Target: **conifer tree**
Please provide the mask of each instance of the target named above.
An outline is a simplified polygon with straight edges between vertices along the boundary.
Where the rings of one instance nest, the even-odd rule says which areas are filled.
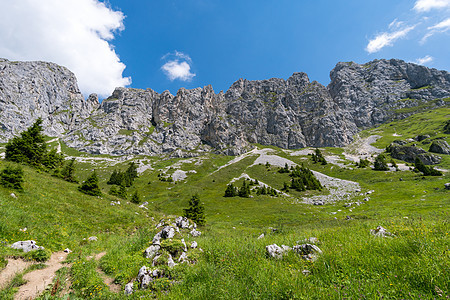
[[[186,217],[192,220],[199,225],[204,225],[205,223],[204,207],[203,206],[200,202],[198,195],[194,195],[189,201],[189,207],[186,209],[184,209],[184,217]]]
[[[242,187],[240,188],[238,193],[239,197],[241,197],[248,198],[250,195],[250,187],[246,180],[244,180],[243,183]]]
[[[385,156],[381,153],[375,158],[374,166],[373,170],[382,171],[388,171],[389,169],[388,165],[387,164]]]
[[[233,197],[238,196],[238,192],[236,187],[232,184],[234,183],[231,183],[227,185],[227,188],[226,188],[224,197]]]
[[[73,158],[69,161],[68,161],[61,172],[63,179],[69,182],[76,183],[78,183],[78,181],[75,177],[74,175],[75,169],[75,158]]]
[[[44,140],[44,136],[42,134],[42,119],[38,118],[34,124],[20,135],[15,137],[11,140],[9,140],[6,146],[5,157],[6,160],[22,163],[25,163],[34,166],[40,166],[46,153],[46,144]]]
[[[417,156],[415,159],[415,171],[419,171],[423,173],[424,176],[440,176],[444,174],[441,171],[437,170],[430,166],[426,166]]]
[[[19,166],[15,168],[14,168],[10,166],[6,166],[6,168],[1,171],[0,174],[0,184],[4,186],[4,187],[11,188],[21,191],[23,191],[23,188],[22,183],[24,182],[23,175],[23,171],[21,167]]]
[[[136,190],[131,199],[132,204],[133,203],[138,204],[140,203],[140,198],[137,191]]]
[[[95,170],[78,188],[79,191],[89,195],[95,196],[99,196],[102,194],[100,189],[98,185],[98,179]]]

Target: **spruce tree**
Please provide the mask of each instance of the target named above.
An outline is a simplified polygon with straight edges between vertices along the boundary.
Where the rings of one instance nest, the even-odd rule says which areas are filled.
[[[248,198],[250,195],[250,187],[246,180],[244,180],[243,183],[242,187],[239,189],[238,193],[239,197],[241,197]]]
[[[46,153],[46,144],[44,140],[44,136],[42,134],[42,119],[38,118],[34,124],[20,135],[15,137],[11,140],[9,140],[6,146],[5,157],[6,160],[22,163],[25,163],[34,166],[40,166]]]
[[[69,182],[76,183],[78,183],[78,181],[75,177],[74,175],[75,169],[75,158],[73,158],[69,161],[68,161],[61,172],[63,179]]]
[[[437,170],[430,166],[426,166],[417,156],[415,159],[415,169],[413,170],[422,172],[424,176],[440,176],[444,174],[441,171]]]
[[[102,194],[100,189],[98,185],[98,179],[95,170],[78,188],[79,191],[89,195],[95,196],[99,196]]]
[[[388,165],[387,164],[385,156],[381,153],[375,158],[374,166],[373,170],[382,171],[388,171],[389,169]]]
[[[189,201],[189,207],[186,209],[184,209],[184,217],[186,217],[190,219],[199,225],[204,225],[205,223],[204,207],[203,206],[200,202],[198,195],[194,195]]]
[[[227,185],[227,188],[226,188],[224,197],[234,197],[238,195],[238,193],[237,188],[232,184],[234,183],[231,183]]]
[[[23,175],[23,171],[21,167],[18,167],[14,168],[10,166],[6,166],[6,168],[1,171],[0,174],[0,184],[4,186],[4,187],[11,188],[21,191],[23,191],[23,188],[22,183],[24,182]]]
[[[140,203],[140,198],[137,191],[136,190],[131,199],[132,204],[133,203],[138,204]]]

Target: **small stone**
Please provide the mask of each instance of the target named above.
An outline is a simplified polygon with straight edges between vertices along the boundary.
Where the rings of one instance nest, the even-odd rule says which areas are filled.
[[[265,234],[264,236],[264,233],[263,233],[257,238],[258,240],[264,238]]]
[[[14,198],[18,198],[17,197],[14,193],[11,193],[10,196]]]
[[[190,233],[193,237],[197,237],[201,235],[201,232],[196,230],[197,229],[193,229]]]
[[[196,241],[193,241],[191,244],[191,248],[193,249],[197,248],[198,245]]]
[[[450,190],[450,183],[447,183],[444,185],[446,190]]]
[[[68,248],[67,248],[63,251],[66,253],[71,253],[72,251]]]
[[[386,230],[386,229],[381,226],[379,226],[375,229],[371,229],[370,231],[372,235],[379,237],[385,237],[392,236],[392,234]]]
[[[284,252],[283,248],[282,248],[275,244],[270,245],[266,246],[266,251],[268,255],[269,256],[274,258],[281,259],[285,251]]]
[[[305,269],[305,270],[302,271],[302,274],[306,276],[310,275],[312,273],[310,271]]]
[[[160,249],[160,245],[156,244],[154,245],[152,245],[147,248],[144,253],[146,258],[150,258],[151,259],[157,254]]]
[[[99,239],[95,236],[92,236],[87,239],[90,241],[96,241]]]
[[[127,295],[131,295],[133,292],[133,282],[129,282],[131,283],[127,283],[125,286],[124,293]]]

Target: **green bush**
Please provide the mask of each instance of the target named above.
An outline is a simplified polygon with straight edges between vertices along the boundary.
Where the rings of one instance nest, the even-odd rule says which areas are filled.
[[[140,203],[140,199],[139,195],[137,191],[136,190],[131,199],[132,204],[133,203],[138,204]]]
[[[75,158],[72,158],[71,160],[66,163],[62,171],[61,172],[63,179],[69,182],[78,183],[78,180],[77,180],[74,175],[75,169],[74,163],[75,165]]]
[[[23,188],[22,183],[24,182],[23,175],[23,171],[21,167],[18,167],[14,168],[10,166],[6,166],[6,168],[1,171],[0,174],[0,184],[4,186],[4,187],[11,188],[21,191],[23,191]]]
[[[369,166],[370,164],[370,162],[366,159],[360,159],[359,163],[357,163],[358,168],[365,168]]]
[[[90,176],[83,182],[81,186],[77,187],[79,191],[89,195],[96,196],[101,196],[101,191],[98,185],[98,179],[96,174],[94,170],[91,176]]]
[[[52,254],[50,250],[46,249],[37,249],[39,250],[34,250],[27,253],[28,258],[38,262],[44,262],[50,259],[51,255]]]

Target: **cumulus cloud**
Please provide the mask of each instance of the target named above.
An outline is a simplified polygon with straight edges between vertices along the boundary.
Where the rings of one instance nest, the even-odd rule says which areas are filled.
[[[65,66],[76,74],[81,91],[86,95],[93,92],[103,96],[109,96],[115,87],[130,85],[131,79],[122,77],[125,66],[121,61],[110,42],[116,33],[124,29],[123,21],[125,16],[120,12],[113,10],[97,0],[22,0],[18,1],[0,0],[3,13],[0,19],[0,57],[16,60],[39,60],[50,61]]]
[[[443,33],[449,31],[450,29],[450,18],[447,18],[447,19],[441,22],[440,22],[433,26],[428,27],[427,29],[428,31],[422,39],[421,42],[422,43],[426,42],[427,39],[435,34],[439,33]]]
[[[192,60],[187,54],[180,52],[176,51],[173,53],[168,53],[160,59],[167,61],[161,68],[162,70],[171,81],[178,80],[185,81],[189,81],[197,75],[191,72],[191,68]]]
[[[405,28],[395,31],[388,33],[387,32],[381,33],[377,35],[373,39],[369,41],[368,45],[366,47],[366,51],[370,53],[374,53],[379,51],[383,48],[387,46],[392,46],[395,41],[406,36],[409,32],[415,28],[417,26],[413,25],[415,26],[409,26]]]
[[[426,55],[426,56],[422,58],[419,58],[414,62],[421,65],[425,65],[433,61],[435,59],[432,56],[428,55]]]
[[[433,9],[439,9],[450,8],[450,0],[419,0],[415,2],[414,9],[418,12],[427,12]]]

